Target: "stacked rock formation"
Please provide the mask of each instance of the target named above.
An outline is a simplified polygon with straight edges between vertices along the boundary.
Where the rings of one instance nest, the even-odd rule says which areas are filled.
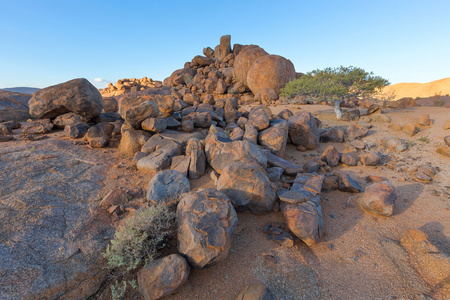
[[[140,79],[133,78],[129,79],[119,79],[115,84],[109,83],[107,87],[103,89],[100,89],[100,93],[101,93],[103,97],[108,97],[119,96],[127,93],[140,91],[149,88],[155,87],[157,88],[161,86],[162,82],[160,81],[155,81],[150,78],[144,77]]]

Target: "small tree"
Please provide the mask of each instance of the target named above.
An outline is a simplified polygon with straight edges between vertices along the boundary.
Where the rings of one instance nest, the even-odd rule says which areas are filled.
[[[347,67],[341,66],[337,68],[329,67],[323,70],[318,69],[307,73],[301,77],[290,82],[281,90],[281,96],[287,98],[293,98],[296,96],[308,96],[320,100],[332,100],[335,104],[334,108],[338,119],[342,118],[342,111],[340,106],[345,96],[364,96],[376,94],[382,88],[389,85],[389,81],[379,76],[374,76],[373,72],[366,72],[364,69],[351,66]]]

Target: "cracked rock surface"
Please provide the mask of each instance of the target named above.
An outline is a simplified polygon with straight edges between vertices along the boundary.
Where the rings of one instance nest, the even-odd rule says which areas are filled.
[[[2,299],[33,299],[42,298],[53,299],[61,297],[68,299],[84,298],[95,293],[104,279],[105,269],[100,266],[102,258],[101,254],[113,232],[109,215],[98,208],[98,193],[103,186],[107,168],[96,162],[96,155],[89,156],[85,153],[76,151],[70,142],[58,140],[45,140],[29,144],[0,148],[0,212],[0,294]]]

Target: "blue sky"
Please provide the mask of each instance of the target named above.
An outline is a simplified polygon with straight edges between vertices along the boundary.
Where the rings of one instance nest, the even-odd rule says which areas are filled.
[[[114,82],[118,79],[147,76],[156,80],[162,80],[195,56],[202,54],[203,47],[217,45],[221,35],[231,34],[232,43],[247,44],[257,44],[270,53],[284,56],[293,62],[297,72],[305,72],[318,68],[353,65],[389,79],[391,83],[408,82],[425,82],[450,77],[450,1],[383,0],[379,1],[301,1],[119,1],[73,0],[43,1],[0,0],[0,88],[19,86],[44,87],[83,76],[100,88],[106,82],[94,82],[94,78],[102,78]]]

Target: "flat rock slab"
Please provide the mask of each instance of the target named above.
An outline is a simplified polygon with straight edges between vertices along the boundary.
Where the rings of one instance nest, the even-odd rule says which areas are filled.
[[[2,222],[0,229],[0,294],[2,299],[28,299],[85,298],[95,293],[104,279],[105,271],[101,262],[101,254],[113,232],[109,214],[98,208],[98,195],[109,168],[96,162],[105,154],[89,151],[83,152],[69,141],[60,141],[48,139],[16,147],[6,146],[0,147],[0,216]]]
[[[189,139],[191,138],[195,138],[201,140],[205,138],[206,136],[206,131],[202,130],[203,131],[197,131],[189,133],[185,132],[178,131],[172,130],[165,130],[165,131],[159,134],[161,136],[165,138],[172,139],[181,143],[182,143],[186,144]]]

